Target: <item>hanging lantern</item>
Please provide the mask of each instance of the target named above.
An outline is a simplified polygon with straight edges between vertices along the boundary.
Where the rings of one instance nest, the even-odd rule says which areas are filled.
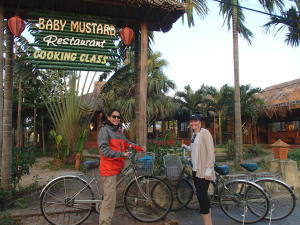
[[[8,25],[9,29],[13,35],[19,37],[24,30],[25,28],[25,21],[21,18],[19,16],[15,16],[8,19]]]
[[[135,35],[133,30],[130,28],[126,26],[126,27],[121,30],[120,34],[122,41],[125,44],[123,45],[129,46],[134,38]]]

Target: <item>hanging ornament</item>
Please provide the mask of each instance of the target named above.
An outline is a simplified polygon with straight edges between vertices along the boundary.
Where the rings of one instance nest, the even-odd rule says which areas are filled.
[[[25,21],[21,18],[19,16],[15,16],[8,19],[8,25],[9,29],[13,35],[19,37],[24,30],[25,28]]]
[[[122,41],[125,44],[123,45],[129,46],[132,42],[134,38],[135,35],[133,30],[130,28],[126,26],[126,27],[121,30],[120,34]]]

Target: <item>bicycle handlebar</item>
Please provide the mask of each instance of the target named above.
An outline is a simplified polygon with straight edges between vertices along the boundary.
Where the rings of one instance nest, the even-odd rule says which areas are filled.
[[[129,152],[129,157],[128,158],[132,161],[134,161],[136,154],[137,151],[131,146],[129,146],[127,151]]]

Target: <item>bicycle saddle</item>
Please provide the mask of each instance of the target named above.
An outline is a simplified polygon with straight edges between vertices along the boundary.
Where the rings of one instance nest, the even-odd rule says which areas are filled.
[[[89,170],[89,169],[93,169],[98,168],[100,163],[98,162],[100,161],[84,161],[83,164],[84,167]]]
[[[257,163],[241,163],[240,166],[241,166],[247,170],[251,172],[253,172],[258,169]]]
[[[223,165],[221,166],[215,165],[215,167],[214,167],[216,172],[222,175],[227,175],[229,173],[229,169],[230,169],[228,165]]]

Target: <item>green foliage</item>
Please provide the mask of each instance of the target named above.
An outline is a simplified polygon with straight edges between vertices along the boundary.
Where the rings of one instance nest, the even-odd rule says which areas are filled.
[[[7,191],[0,187],[0,210],[4,210],[6,207],[8,203],[8,200],[11,199],[12,195],[12,192],[11,191]]]
[[[154,171],[154,175],[158,176],[163,175],[165,174],[164,169],[163,156],[167,154],[175,154],[179,155],[183,152],[177,148],[173,146],[167,145],[161,145],[159,149],[156,144],[150,143],[148,143],[147,147],[147,151],[155,153],[155,160]]]
[[[99,155],[99,150],[97,149],[89,149],[87,150],[89,154],[92,154]]]
[[[29,202],[28,204],[28,199],[24,198],[21,197],[14,201],[14,204],[15,208],[19,209],[23,209],[28,208]]]
[[[254,158],[260,156],[267,154],[263,151],[262,146],[258,145],[250,145],[243,149],[243,158],[246,159]]]
[[[296,161],[298,166],[300,166],[300,149],[293,149],[295,150],[290,150],[288,154],[288,158]]]
[[[64,85],[61,86],[62,90],[54,94],[45,89],[43,92],[43,99],[55,128],[56,132],[62,136],[63,141],[66,145],[66,149],[61,150],[64,158],[67,158],[73,154],[76,149],[77,142],[80,138],[80,136],[83,131],[88,125],[95,111],[98,107],[99,103],[96,97],[96,90],[92,93],[86,94],[82,93],[85,91],[89,92],[95,77],[96,72],[90,82],[90,83],[86,91],[87,74],[82,88],[82,91],[79,91],[79,85],[81,73],[77,74],[74,72],[65,75],[64,80]],[[61,148],[64,148],[62,144]]]
[[[269,170],[269,166],[270,168],[269,164],[264,160],[266,159],[261,159],[261,160],[257,162],[258,166],[258,168],[265,170]]]
[[[12,184],[15,189],[17,185],[21,179],[22,175],[29,174],[29,168],[32,166],[36,159],[35,157],[35,153],[36,147],[34,146],[29,146],[25,147],[17,147],[13,148],[12,170]]]
[[[228,140],[228,142],[226,148],[227,153],[229,157],[234,157],[236,152],[236,148],[235,143],[233,140]]]
[[[20,225],[22,224],[19,220],[15,219],[12,217],[11,216],[11,215],[6,213],[4,214],[1,213],[0,216],[0,224],[3,225]]]
[[[76,148],[76,152],[80,154],[81,156],[84,148],[84,145],[87,139],[88,135],[88,129],[83,129],[81,132],[79,137],[77,141]]]
[[[116,108],[120,110],[124,124],[130,124],[129,131],[132,140],[135,135],[134,122],[135,114],[135,105],[136,101],[135,94],[135,84],[134,61],[133,59],[129,64],[118,69],[104,85],[100,95],[103,102],[104,113],[112,109]],[[167,64],[166,60],[161,58],[161,53],[157,52],[149,53],[148,66],[147,99],[147,122],[148,126],[151,124],[157,119],[173,118],[177,110],[177,106],[171,97],[167,96],[168,91],[175,89],[175,83],[164,74],[163,69]]]
[[[58,158],[62,159],[65,154],[61,151],[62,139],[63,139],[62,135],[57,134],[53,129],[52,131],[51,129],[50,134],[53,138],[55,142],[56,153],[55,157],[56,155],[56,158]]]

